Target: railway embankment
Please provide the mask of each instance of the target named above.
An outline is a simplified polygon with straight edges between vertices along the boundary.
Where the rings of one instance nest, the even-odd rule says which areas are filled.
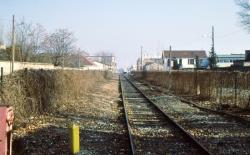
[[[218,71],[172,71],[171,73],[167,72],[134,72],[133,75],[134,78],[148,85],[157,89],[158,91],[177,96],[196,104],[201,107],[228,113],[242,117],[245,119],[250,120],[250,72],[240,72]]]

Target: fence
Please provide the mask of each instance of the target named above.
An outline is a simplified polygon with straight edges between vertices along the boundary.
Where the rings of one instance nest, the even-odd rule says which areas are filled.
[[[175,71],[170,74],[167,72],[135,72],[134,74],[135,78],[145,80],[150,83],[154,85],[162,86],[168,89],[174,93],[174,94],[189,97],[193,99],[197,99],[200,101],[209,101],[213,103],[226,105],[233,106],[237,106],[243,108],[250,108],[250,72],[243,72],[211,71],[197,71],[191,72],[179,71]]]

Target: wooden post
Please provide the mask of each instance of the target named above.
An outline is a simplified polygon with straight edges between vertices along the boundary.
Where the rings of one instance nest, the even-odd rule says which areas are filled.
[[[235,72],[234,86],[234,93],[235,99],[234,97],[235,103],[235,107],[237,104],[237,82],[238,84],[237,79],[237,72]]]
[[[196,90],[196,95],[198,95],[198,97],[201,93],[199,80],[198,79],[199,74],[196,70],[196,87],[197,85]]]
[[[0,81],[1,79],[1,87],[3,84],[3,67],[1,67],[1,76]]]
[[[223,79],[222,81],[223,78],[221,76],[220,81],[220,90],[219,103],[222,104],[222,93],[223,89],[222,91],[223,87]]]

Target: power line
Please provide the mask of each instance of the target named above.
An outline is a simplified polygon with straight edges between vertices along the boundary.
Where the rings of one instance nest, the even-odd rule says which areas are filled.
[[[12,22],[12,20],[7,18],[0,18],[0,20]]]
[[[212,38],[212,35],[210,34],[204,34],[206,35],[202,35],[199,37],[195,38],[191,40],[178,41],[176,45],[181,46],[186,46],[192,44],[194,44],[200,42],[204,39],[208,39]],[[242,31],[241,29],[237,29],[237,30],[232,31],[228,33],[226,33],[222,35],[216,35],[216,38],[219,40],[232,36]]]
[[[215,37],[218,38],[223,38],[234,35],[235,34],[242,31],[243,30],[239,29],[234,31],[233,31],[229,33],[219,36]]]

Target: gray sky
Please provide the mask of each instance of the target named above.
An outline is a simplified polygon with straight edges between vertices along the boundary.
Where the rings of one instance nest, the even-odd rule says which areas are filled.
[[[211,41],[210,37],[211,30],[211,26],[215,25],[215,47],[217,54],[244,53],[244,49],[250,49],[250,35],[240,26],[237,14],[239,8],[235,5],[234,0],[0,0],[0,25],[8,26],[13,13],[17,19],[25,18],[26,21],[31,21],[34,23],[41,23],[44,27],[50,31],[59,28],[67,28],[74,32],[77,39],[78,46],[90,53],[95,53],[101,51],[109,51],[115,54],[118,60],[118,67],[124,67],[133,64],[140,55],[140,47],[142,44],[146,53],[158,53],[162,50],[167,49],[171,44],[173,49],[179,50],[184,49],[193,49],[198,50],[203,49],[207,51],[210,49]]]

